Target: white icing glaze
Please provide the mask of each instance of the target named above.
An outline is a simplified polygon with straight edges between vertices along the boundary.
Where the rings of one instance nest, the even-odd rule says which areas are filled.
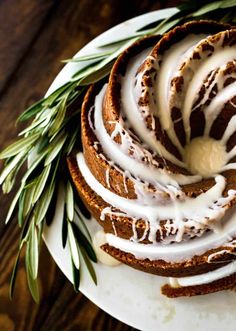
[[[219,114],[223,107],[225,103],[236,95],[236,82],[234,82],[221,90],[215,97],[211,102],[209,106],[205,108],[204,112],[207,120],[205,128],[205,136],[209,135],[210,127],[211,129],[212,124]]]
[[[236,125],[236,115],[234,115],[230,120],[223,136],[221,139],[222,142],[226,143],[232,134],[234,133]]]
[[[182,287],[199,285],[211,283],[211,282],[227,277],[236,273],[236,261],[233,261],[225,266],[209,272],[203,274],[197,275],[178,278],[170,278],[170,285],[173,287],[177,287],[181,286]]]
[[[206,178],[215,174],[219,173],[225,164],[227,160],[226,148],[222,141],[207,137],[197,137],[192,140],[185,148],[185,152],[184,156],[186,164],[188,165],[188,169],[194,174],[198,174]]]
[[[158,77],[159,78],[155,80],[156,84],[154,88],[156,92],[157,107],[155,107],[156,111],[155,111],[159,117],[163,128],[168,131],[169,136],[174,144],[178,146],[179,151],[183,154],[183,149],[179,142],[173,129],[173,123],[171,120],[170,111],[166,111],[169,109],[169,93],[171,89],[170,83],[176,71],[180,64],[188,57],[191,52],[192,48],[202,39],[207,36],[202,34],[198,35],[193,35],[191,34],[176,44],[170,47],[163,58]],[[157,70],[158,70],[156,63],[155,65]],[[175,62],[177,58],[177,63]]]
[[[214,53],[209,58],[205,58],[203,63],[201,65],[197,64],[197,70],[188,85],[187,92],[186,90],[185,95],[184,102],[182,112],[183,116],[183,120],[188,141],[190,138],[190,129],[189,120],[191,111],[194,101],[196,97],[196,91],[199,91],[203,81],[209,72],[210,72],[230,61],[235,59],[236,46],[232,47],[226,47],[222,49],[218,50]],[[234,90],[235,92],[235,87]]]

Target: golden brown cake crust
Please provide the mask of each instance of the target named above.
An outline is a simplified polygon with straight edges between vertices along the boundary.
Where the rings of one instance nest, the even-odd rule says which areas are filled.
[[[236,273],[234,273],[234,274],[207,284],[198,285],[194,286],[180,287],[174,288],[167,284],[163,285],[161,290],[162,294],[170,298],[184,297],[188,297],[208,294],[220,291],[234,288],[236,284]]]

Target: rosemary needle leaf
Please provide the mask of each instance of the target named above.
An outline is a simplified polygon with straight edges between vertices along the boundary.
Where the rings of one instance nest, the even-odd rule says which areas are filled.
[[[48,148],[49,142],[49,138],[46,136],[42,136],[40,140],[38,141],[37,148],[37,153],[40,154],[47,146]]]
[[[20,254],[21,250],[19,248],[16,258],[12,272],[10,282],[9,292],[9,296],[12,301],[13,298],[14,291],[15,287],[15,284],[17,273],[19,262]]]
[[[70,181],[67,182],[66,193],[66,210],[68,219],[72,222],[74,218],[74,202],[73,191],[72,187],[70,183]]]
[[[89,241],[86,237],[81,231],[75,223],[72,223],[73,230],[75,238],[76,238],[77,242],[79,242],[81,246],[85,249],[89,257],[93,262],[97,262],[97,258],[93,248]]]
[[[36,227],[34,223],[34,219],[32,219],[31,224],[29,239],[28,244],[29,254],[28,258],[30,259],[28,260],[29,266],[29,270],[31,271],[31,275],[33,279],[36,279],[37,278],[38,270],[38,264],[39,254],[38,250],[39,248],[38,243],[38,239]]]
[[[37,102],[28,108],[19,116],[17,121],[20,122],[26,121],[30,119],[34,116],[43,111],[48,107],[51,107],[56,100],[62,95],[64,91],[70,88],[73,84],[74,83],[68,82],[67,82],[56,90],[46,97],[41,99]]]
[[[37,156],[28,169],[25,173],[21,180],[22,184],[25,184],[27,180],[29,180],[32,176],[32,174],[44,158],[45,158],[46,152],[44,152],[38,155]]]
[[[220,9],[221,7],[222,9],[225,8],[236,7],[236,3],[235,0],[223,0],[225,1],[221,1]]]
[[[96,59],[100,59],[106,57],[112,53],[111,51],[107,51],[109,52],[104,52],[96,53],[84,56],[76,57],[71,59],[67,59],[62,61],[64,63],[73,62],[77,63],[79,62],[88,61]]]
[[[59,177],[58,174],[58,169],[61,159],[61,154],[59,154],[57,158],[54,160],[53,165],[53,171],[51,177],[50,175],[51,181],[49,188],[52,189],[53,186],[57,187],[59,183],[58,182]]]
[[[99,45],[99,49],[100,48],[112,47],[120,45],[125,42],[135,39],[135,36],[140,34],[138,33],[136,33],[136,34],[129,37],[127,37],[115,40],[116,41],[111,41],[111,42]]]
[[[28,284],[31,294],[33,298],[36,303],[39,303],[39,291],[37,279],[35,279],[33,278],[31,273],[29,260],[30,258],[30,253],[29,242],[27,242],[26,249],[26,254],[25,258],[26,270]]]
[[[52,199],[55,189],[55,182],[53,182],[52,185],[49,186],[44,193],[37,202],[36,205],[34,212],[35,210],[35,223],[38,225],[42,222],[45,217]]]
[[[15,179],[15,170],[12,170],[5,179],[2,185],[2,189],[4,194],[6,194],[10,192],[14,185]]]
[[[91,64],[92,63],[90,63],[86,65],[81,68],[76,72],[75,72],[72,77],[76,83],[77,82],[78,82],[80,78],[85,77],[87,72],[92,72],[96,70],[96,65],[100,63],[102,61],[96,61]],[[80,86],[80,83],[79,84]]]
[[[76,268],[79,269],[80,267],[79,249],[75,236],[73,230],[72,226],[70,222],[68,222],[68,236],[70,248],[70,250],[73,262]]]
[[[3,159],[11,157],[17,155],[21,152],[23,153],[23,152],[27,151],[29,147],[31,147],[34,143],[39,137],[39,133],[35,133],[27,137],[25,137],[17,141],[9,146],[4,150],[0,153],[0,159]]]
[[[77,294],[79,292],[80,278],[80,271],[76,268],[74,264],[73,259],[71,259],[72,268],[73,282],[74,289]]]
[[[8,175],[5,179],[3,183],[2,188],[4,194],[8,194],[12,189],[14,186],[16,178],[16,174],[17,175],[20,168],[21,168],[27,157],[27,155],[24,155],[24,156],[18,163],[15,167]]]
[[[28,187],[24,189],[24,196],[23,213],[23,217],[26,217],[30,211],[33,205],[33,199],[35,190],[35,186],[33,185],[29,185]]]
[[[67,106],[66,108],[67,97],[68,99],[68,94],[66,94],[63,98],[58,104],[56,107],[56,116],[53,121],[53,123],[49,131],[49,136],[53,136],[60,128],[64,120],[66,112]]]
[[[48,107],[52,107],[53,105],[57,105],[57,104],[61,97],[64,98],[66,93],[67,95],[71,89],[72,90],[74,87],[74,83],[70,81],[61,86],[45,98],[44,105]]]
[[[50,116],[49,115],[47,116],[39,117],[38,119],[33,121],[28,127],[19,133],[19,136],[23,136],[24,135],[29,134],[30,131],[37,130],[38,132],[39,127],[44,127],[48,124],[50,120]],[[31,137],[30,135],[29,137]]]
[[[27,216],[24,220],[23,226],[21,231],[20,242],[20,249],[22,248],[24,243],[26,243],[29,235],[30,227],[30,220],[31,220],[30,216],[31,215]]]
[[[58,184],[56,181],[55,184],[54,193],[53,193],[45,215],[45,220],[47,225],[50,226],[53,221],[56,210],[57,204],[57,200]],[[52,180],[51,184],[53,182]],[[39,224],[38,225],[39,227]]]
[[[23,186],[21,186],[17,192],[13,200],[12,201],[12,202],[8,211],[7,218],[6,216],[5,224],[7,224],[10,220],[12,216],[16,206],[21,193],[23,190]]]
[[[18,153],[20,154],[15,155],[13,159],[6,165],[2,172],[0,176],[0,185],[4,182],[7,177],[14,169],[24,157],[25,153],[25,151],[22,151]]]
[[[97,284],[97,279],[95,271],[93,266],[87,255],[87,254],[84,248],[80,245],[80,249],[81,255],[82,255],[86,266],[91,277],[95,284],[96,286]]]
[[[32,201],[34,204],[38,200],[42,193],[46,184],[51,168],[51,163],[44,168],[41,174],[38,178],[37,183],[36,183],[34,192]]]
[[[109,74],[114,63],[114,61],[111,62],[107,64],[95,71],[90,74],[88,73],[85,77],[81,79],[80,84],[81,86],[86,85],[92,84],[95,83],[100,80],[107,76]]]
[[[48,154],[45,160],[44,165],[45,166],[49,165],[58,155],[60,152],[67,138],[67,135],[63,135],[65,136],[61,136],[59,140],[58,140],[53,143],[51,143],[51,145],[49,149]]]
[[[79,84],[82,85],[86,85],[97,82],[109,74],[110,71],[114,62],[114,61],[120,53],[128,47],[136,40],[139,38],[135,38],[128,42],[124,45],[114,52],[109,56],[98,63],[94,65],[89,66],[78,72],[73,75],[73,80],[79,80]]]
[[[42,222],[37,226],[38,240],[38,250],[40,253],[40,247],[42,239],[43,228],[45,223],[45,219],[44,218],[43,222]]]
[[[19,197],[18,204],[18,221],[19,227],[22,227],[24,218],[23,214],[24,204],[25,195],[25,191],[21,192],[21,193]]]
[[[64,208],[64,215],[62,223],[62,247],[65,248],[66,246],[68,234],[68,223],[66,215],[66,208]]]
[[[81,218],[82,221],[83,219],[83,215],[88,221],[91,217],[91,214],[79,196],[75,187],[76,186],[73,186],[74,190],[74,194],[75,206],[76,207],[75,210],[76,211],[79,218]],[[85,226],[87,227],[86,224]]]
[[[194,17],[200,16],[217,9],[220,8],[222,1],[216,1],[205,5],[191,15]]]
[[[156,20],[158,21],[153,22],[141,27],[142,28],[137,29],[136,32],[142,32],[150,29],[157,26],[162,22],[164,21],[161,19]]]
[[[91,240],[92,242],[92,238],[84,221],[81,215],[81,214],[80,210],[79,210],[75,208],[75,212],[79,220],[78,221],[76,224],[82,232],[83,233],[86,235],[90,242]]]
[[[77,129],[73,132],[75,133],[72,133],[70,140],[67,146],[66,151],[67,155],[69,155],[74,147],[75,144],[77,140],[80,133],[79,134],[79,129]]]
[[[34,116],[39,112],[42,110],[42,105],[44,101],[44,97],[43,99],[41,99],[37,102],[35,103],[24,111],[18,118],[17,122],[21,122],[29,120],[30,118]]]
[[[157,34],[163,34],[179,23],[182,19],[183,18],[178,18],[172,21],[170,21],[161,26],[158,30],[157,28],[154,33]]]

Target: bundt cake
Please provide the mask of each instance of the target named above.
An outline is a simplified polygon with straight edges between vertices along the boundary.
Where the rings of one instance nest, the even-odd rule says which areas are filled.
[[[105,232],[105,241],[101,248],[116,259],[132,267],[150,273],[167,277],[167,283],[162,289],[163,294],[172,297],[199,295],[226,289],[236,285],[236,215],[234,206],[236,201],[236,29],[228,25],[212,21],[194,21],[175,28],[164,35],[147,37],[135,43],[121,54],[113,66],[108,83],[91,85],[88,90],[83,103],[81,116],[83,153],[78,153],[68,158],[69,171],[83,201]]]

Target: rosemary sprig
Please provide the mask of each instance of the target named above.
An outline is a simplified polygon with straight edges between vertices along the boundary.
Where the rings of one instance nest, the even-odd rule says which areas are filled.
[[[94,282],[98,283],[91,261],[96,262],[96,256],[92,247],[90,235],[75,203],[76,197],[67,175],[65,158],[76,148],[79,136],[80,106],[83,100],[83,96],[87,85],[97,82],[108,75],[114,62],[121,52],[135,41],[147,35],[162,34],[176,25],[192,19],[215,19],[226,22],[236,22],[235,10],[236,4],[235,0],[210,1],[200,0],[186,0],[175,10],[175,14],[142,27],[130,36],[101,45],[97,53],[66,60],[63,62],[79,62],[84,64],[82,69],[77,70],[71,79],[48,96],[40,100],[25,111],[19,116],[18,121],[32,121],[26,129],[19,133],[20,139],[0,153],[0,159],[5,160],[5,164],[0,175],[0,183],[5,194],[10,192],[14,186],[19,170],[28,159],[28,168],[22,178],[17,192],[11,204],[6,219],[6,223],[12,219],[14,211],[18,208],[18,224],[22,229],[18,252],[12,274],[10,285],[10,298],[13,295],[21,249],[26,245],[25,263],[29,288],[35,301],[39,302],[39,293],[37,279],[39,267],[40,245],[45,222],[50,223],[55,211],[55,202],[60,185],[59,180],[63,177],[64,201],[64,216],[62,228],[62,246],[64,247],[68,244],[70,253],[74,287],[77,292],[79,289],[81,260],[83,260]],[[76,109],[72,108],[76,105]]]
[[[82,257],[94,283],[97,284],[97,280],[95,272],[91,263],[89,259],[90,259],[94,262],[98,262],[91,243],[91,238],[88,232],[84,233],[83,229],[84,225],[80,214],[76,211],[77,217],[81,221],[77,223],[73,222],[74,218],[75,209],[74,194],[73,189],[69,180],[65,186],[65,190],[64,195],[65,195],[64,216],[62,230],[62,244],[64,248],[68,240],[70,250],[72,267],[73,281],[75,291],[78,292],[79,288],[79,283],[80,277],[79,273],[81,257]]]

